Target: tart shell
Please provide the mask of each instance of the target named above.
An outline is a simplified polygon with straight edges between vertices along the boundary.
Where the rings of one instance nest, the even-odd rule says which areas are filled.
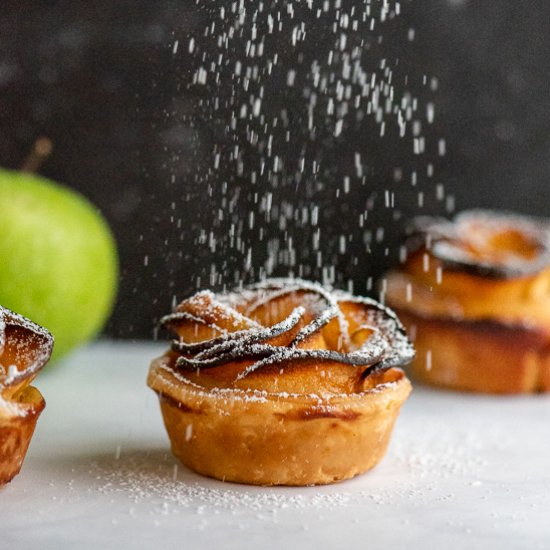
[[[238,389],[208,390],[191,382],[171,368],[168,355],[154,360],[149,373],[148,384],[158,394],[162,413],[173,451],[184,465],[204,475],[226,481],[259,485],[280,485],[299,486],[331,483],[351,478],[374,467],[386,453],[392,429],[401,406],[411,392],[411,385],[401,369],[393,368],[371,375],[373,387],[363,392],[323,398],[319,396],[280,394]]]
[[[40,392],[32,386],[28,386],[13,397],[11,404],[17,404],[18,414],[4,414],[2,410],[2,404],[0,401],[0,486],[10,481],[19,473],[33,434],[39,417],[45,406],[45,401]]]
[[[458,390],[499,394],[550,392],[550,346],[548,335],[540,329],[517,325],[509,325],[493,320],[471,320],[447,318],[425,317],[407,311],[395,309],[409,332],[418,354],[409,367],[413,378],[425,383]]]

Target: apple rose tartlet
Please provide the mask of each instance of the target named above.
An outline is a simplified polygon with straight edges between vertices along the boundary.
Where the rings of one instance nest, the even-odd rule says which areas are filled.
[[[152,363],[147,383],[159,396],[162,413],[174,454],[188,467],[201,474],[223,480],[260,485],[303,485],[326,484],[350,478],[375,466],[385,454],[393,426],[401,406],[411,391],[410,383],[399,366],[410,361],[414,353],[401,324],[392,312],[375,301],[328,289],[306,281],[273,279],[238,291],[216,295],[208,291],[200,292],[180,304],[160,322],[176,335],[170,350]]]
[[[411,369],[415,377],[425,382],[454,389],[492,393],[516,393],[550,391],[550,224],[546,221],[514,214],[474,210],[459,214],[453,221],[430,218],[417,218],[407,244],[408,257],[401,267],[387,274],[384,285],[387,304],[395,309],[408,329],[418,352]]]
[[[29,385],[52,355],[53,338],[47,330],[19,315],[0,306],[0,486],[6,483],[19,473],[39,416],[45,406],[45,402],[39,390]]]

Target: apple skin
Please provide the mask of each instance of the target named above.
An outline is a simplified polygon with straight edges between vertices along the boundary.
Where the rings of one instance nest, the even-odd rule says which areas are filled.
[[[0,169],[0,304],[35,321],[50,330],[55,339],[53,359],[58,359],[75,347],[92,339],[102,328],[112,309],[116,294],[118,278],[118,260],[115,241],[107,224],[99,212],[87,199],[68,188],[35,174]]]

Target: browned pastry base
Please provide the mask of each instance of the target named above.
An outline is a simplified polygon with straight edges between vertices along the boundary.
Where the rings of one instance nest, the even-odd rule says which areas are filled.
[[[0,306],[0,487],[11,480],[19,473],[39,416],[46,405],[40,391],[29,385],[48,360],[52,352],[53,338],[47,330],[23,317]]]
[[[326,399],[305,395],[273,394],[251,390],[230,389],[219,391],[207,390],[190,382],[167,366],[169,360],[165,356],[154,361],[147,382],[159,395],[162,412],[174,454],[188,467],[206,476],[228,481],[260,485],[282,485],[299,486],[331,483],[351,478],[374,467],[385,454],[393,427],[401,406],[411,391],[410,383],[401,370],[394,368],[370,376],[373,388],[360,393],[335,396]]]
[[[403,310],[395,309],[407,328],[417,350],[417,354],[410,367],[415,378],[426,383],[458,390],[503,394],[550,392],[550,346],[546,335],[534,328],[506,325],[493,320],[473,321],[455,320],[451,318],[428,318],[419,316]]]
[[[45,402],[41,394],[36,388],[29,386],[13,397],[12,403],[17,403],[18,412],[23,416],[13,415],[4,416],[0,409],[0,486],[10,481],[19,473],[40,414],[45,406]]]

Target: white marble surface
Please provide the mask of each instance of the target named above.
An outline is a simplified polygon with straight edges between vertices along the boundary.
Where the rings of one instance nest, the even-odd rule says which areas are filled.
[[[103,342],[81,351],[36,381],[48,401],[20,476],[0,492],[0,549],[117,548],[238,548],[345,548],[351,545],[364,548],[438,548],[455,549],[549,548],[550,539],[550,396],[496,398],[439,392],[417,387],[403,409],[386,459],[376,470],[354,480],[327,488],[253,488],[208,480],[186,470],[171,457],[155,396],[144,384],[149,360],[161,351],[161,347],[147,344],[115,344]]]

